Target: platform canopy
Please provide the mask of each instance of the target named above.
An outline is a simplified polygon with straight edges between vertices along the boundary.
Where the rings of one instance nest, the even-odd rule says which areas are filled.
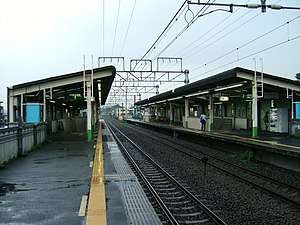
[[[140,101],[134,104],[140,106],[145,106],[158,103],[162,103],[167,101],[171,102],[176,101],[182,101],[184,97],[189,99],[198,98],[201,96],[205,96],[209,93],[213,93],[217,95],[222,92],[222,93],[226,93],[231,97],[241,98],[250,94],[251,94],[254,80],[254,71],[238,67],[235,68],[189,84],[180,87],[154,96]],[[264,98],[274,98],[275,93],[277,95],[282,95],[286,96],[288,90],[292,90],[300,92],[300,88],[299,81],[293,80],[288,79],[264,73],[263,76],[264,91],[265,93]],[[261,72],[257,70],[257,75],[261,77]],[[280,96],[275,96],[276,98]]]
[[[84,90],[85,90],[84,83],[84,73],[88,76],[92,74],[93,80],[93,99],[96,103],[97,106],[104,105],[105,103],[116,73],[115,67],[111,66],[98,68],[91,70],[81,71],[63,75],[55,76],[48,78],[25,83],[12,86],[7,88],[9,120],[10,122],[14,122],[19,115],[22,115],[22,109],[24,108],[19,106],[30,103],[39,103],[41,104],[48,103],[70,107],[78,109],[86,109],[86,100]]]

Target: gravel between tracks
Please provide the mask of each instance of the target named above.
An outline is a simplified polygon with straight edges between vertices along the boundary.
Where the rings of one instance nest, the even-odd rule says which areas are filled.
[[[201,199],[205,199],[206,203],[228,224],[255,224],[259,225],[264,224],[284,224],[295,225],[300,224],[300,213],[285,203],[273,197],[230,176],[220,172],[207,166],[206,178],[203,174],[204,169],[203,164],[190,157],[171,149],[171,148],[149,139],[136,130],[142,129],[144,132],[145,129],[138,127],[128,127],[121,123],[116,123],[114,120],[114,124],[136,142],[141,147],[169,171],[185,183],[187,183],[193,192]],[[268,165],[250,162],[242,165],[247,167],[293,184],[300,185],[300,174],[298,173]],[[211,148],[190,143],[150,131],[146,130],[148,134],[162,137],[166,139],[196,148],[201,152],[212,154],[221,158],[233,161],[239,164],[239,161],[228,156],[228,154]]]

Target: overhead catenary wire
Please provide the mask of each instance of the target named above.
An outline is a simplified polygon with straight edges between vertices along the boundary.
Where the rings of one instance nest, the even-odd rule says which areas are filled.
[[[294,40],[300,39],[300,35],[294,37],[276,44],[258,51],[255,52],[245,56],[239,59],[237,59],[227,63],[220,66],[204,72],[204,73],[198,75],[193,77],[194,78],[198,77],[207,73],[209,73],[217,70],[232,64],[238,62],[236,61],[241,61],[246,59],[263,52],[273,49],[289,42],[296,41]],[[153,88],[148,90],[148,92],[152,91],[154,88],[153,86]],[[207,64],[204,65],[200,67],[203,67],[207,65]],[[175,79],[179,76],[176,77],[172,79]],[[191,72],[194,71],[193,69]]]
[[[294,37],[287,41],[285,41],[282,43],[278,43],[275,45],[260,51],[260,52],[253,53],[247,56],[240,58],[239,60],[243,60],[246,57],[246,58],[251,57],[251,55],[255,54],[259,54],[261,52],[266,51],[268,50],[284,44],[285,43],[289,41],[292,41],[298,39],[298,37]],[[174,23],[174,20],[162,35],[160,39],[156,39],[158,40],[157,43],[152,46],[149,50],[143,57],[148,55],[154,48],[152,47],[156,47],[161,41],[163,37],[164,38],[168,31],[169,31],[176,21]],[[229,52],[224,54],[225,55],[231,54],[233,52],[238,51],[236,50],[243,47],[243,45]],[[227,27],[222,30],[222,31],[227,29]],[[236,62],[237,60],[234,61],[234,62],[230,62],[232,63]],[[239,27],[235,29],[239,29],[241,27]],[[220,58],[222,58],[222,56],[217,57]],[[207,34],[209,33],[211,32],[207,32]],[[224,35],[221,37],[225,37]],[[206,64],[206,65],[210,63],[210,62]],[[242,26],[245,25],[244,23]],[[179,12],[182,13],[182,11]]]
[[[182,10],[187,2],[186,0],[181,6],[179,10],[176,13],[172,19],[168,24],[160,35],[153,44],[144,55],[140,60],[141,61],[153,50],[155,45],[159,43],[166,34],[174,24],[174,19],[176,23],[177,16],[182,14]],[[194,15],[192,19],[188,24],[185,28],[184,28],[182,33],[179,36],[192,24],[200,17],[201,13],[203,14],[209,7],[203,6],[199,11],[195,17]],[[133,69],[134,70],[139,63],[137,63]],[[211,1],[212,0],[208,0],[208,3],[211,2]],[[215,2],[215,0],[212,1],[213,2]]]
[[[118,24],[120,9],[121,0],[119,0],[118,5],[117,16],[115,28],[114,37],[113,45],[112,50],[112,55],[111,53],[112,57],[114,55],[114,51],[116,39],[117,33]]]
[[[103,55],[105,55],[105,0],[101,1],[103,2],[102,8],[103,8],[102,14],[103,24],[102,29],[103,27],[102,32],[102,40],[103,38],[102,43],[102,47]]]
[[[234,52],[241,49],[258,40],[266,36],[267,35],[272,33],[278,30],[283,27],[288,25],[294,21],[300,18],[300,16],[298,16],[294,18],[272,29],[259,36],[236,48],[214,59],[208,62],[203,65],[192,70],[190,71],[192,72],[201,68],[202,68],[207,65],[217,61],[218,60],[225,57],[225,56],[229,55]],[[244,58],[242,58],[238,60],[242,60]],[[288,39],[289,41],[289,36]]]
[[[200,43],[191,50],[188,51],[181,56],[183,57],[190,53],[202,45],[218,35],[232,25],[250,13],[250,11],[249,11],[238,18],[223,28],[213,35],[209,37],[205,40]],[[212,43],[206,46],[207,47],[211,45],[225,37],[232,32],[238,29],[255,18],[261,14],[257,14],[257,15],[253,17],[238,27],[230,31],[226,34],[221,37]],[[218,24],[207,32],[201,36],[195,41],[193,43],[199,40],[205,36],[211,31],[217,27],[221,24],[226,20],[232,16],[232,15],[227,16],[222,22]],[[187,58],[191,57],[192,56],[202,50],[202,49],[198,51],[198,50],[192,54],[186,57]],[[181,52],[185,50],[184,48]],[[240,8],[239,9],[235,11],[237,12]]]
[[[216,40],[205,46],[199,50],[195,50],[198,48],[202,45],[218,35],[232,25],[250,13],[252,12],[250,11],[249,11],[238,18],[231,23],[226,26],[222,29],[212,36],[209,37],[204,41],[200,43],[195,47],[191,50],[188,51],[181,56],[186,58],[185,59],[192,57],[192,56],[210,46],[221,40],[232,33],[234,31],[235,31],[253,20],[254,19],[259,16],[263,14],[259,13],[255,15],[245,22],[243,23],[239,26],[231,30]],[[198,40],[207,34],[209,33],[207,32],[199,38],[196,40]],[[185,56],[193,51],[195,52],[191,54],[186,57]],[[275,3],[276,4],[282,1],[283,0],[280,0]],[[226,19],[231,16],[231,15],[225,18]],[[250,1],[248,1],[244,4],[246,4]],[[237,12],[240,8],[235,11]],[[185,50],[184,48],[181,52]],[[193,44],[195,42],[194,40]]]
[[[184,2],[176,13],[168,24],[161,33],[158,37],[146,52],[141,58],[141,60],[145,59],[145,58],[157,43],[168,29],[168,28],[176,18],[177,16],[183,8],[187,2],[185,0]]]
[[[200,18],[201,13],[202,14],[206,12],[205,11],[210,7],[203,6],[198,12],[197,14],[193,16],[192,20],[180,31],[182,32],[179,32],[175,38],[170,42],[169,43],[158,55],[154,57],[155,58],[151,60],[153,61],[156,58],[172,44],[173,44],[175,40],[176,42],[176,39],[184,33],[190,26],[191,25],[199,18]],[[155,88],[153,87],[152,89],[148,90],[149,92]],[[179,75],[176,77],[172,79],[176,79]],[[212,0],[208,0],[209,3]],[[215,2],[215,0],[212,1]]]
[[[291,42],[300,38],[300,34],[299,36],[296,36],[288,40],[286,40],[271,46],[266,48],[250,54],[239,59],[234,60],[228,63],[222,65],[213,69],[209,70],[204,73],[200,74],[194,77],[197,77],[203,75],[207,73],[212,72],[219,69],[232,64],[238,61],[241,61],[248,58],[258,54],[272,49],[280,46],[289,42]]]
[[[191,57],[203,50],[212,45],[216,43],[232,33],[233,32],[237,30],[253,20],[257,17],[261,15],[261,13],[256,14],[256,15],[245,22],[237,27],[231,30],[214,41],[208,44],[202,48],[198,50],[197,50],[191,54],[187,56],[185,56],[190,52],[184,53],[186,54],[182,55],[187,57],[184,58],[186,59]],[[219,34],[216,34],[212,36],[196,46],[197,48],[199,47],[210,40],[212,38],[218,35]],[[235,22],[241,18],[248,14],[248,12],[241,17],[234,21]],[[229,27],[227,26],[226,26],[222,31]],[[192,51],[194,50],[189,51],[191,52]]]
[[[130,19],[127,29],[124,40],[122,46],[121,50],[120,55],[122,55],[123,51],[127,38],[128,34],[132,21],[132,20],[134,13],[136,5],[136,1],[138,0],[135,0],[134,3],[130,18]]]
[[[164,49],[160,51],[154,58],[154,59],[156,58],[166,51],[180,36],[189,28],[190,28],[191,25],[194,24],[195,21],[198,20],[201,15],[202,14],[206,12],[209,7],[210,6],[203,6],[199,11],[185,27],[169,42]],[[214,0],[213,1],[212,3],[216,1]],[[211,0],[207,1],[210,2],[210,1]]]
[[[298,16],[285,23],[280,25],[265,33],[261,35],[233,50],[224,54],[225,55],[220,56],[215,59],[196,69],[198,69],[208,65],[208,64],[224,57],[231,54],[239,49],[240,49],[248,45],[277,30],[286,25],[288,25],[295,20],[299,18],[300,18],[300,16]],[[267,51],[274,48],[284,44],[290,41],[293,41],[299,38],[299,36],[295,37],[290,39],[288,33],[288,40],[278,43],[274,45],[261,50],[250,54],[241,58],[238,58],[238,59],[219,67],[210,71],[211,72],[218,69],[234,63],[248,58],[254,55],[258,54],[262,52]],[[254,19],[257,15],[256,15],[250,20]],[[240,25],[239,27],[235,28],[235,30],[241,27]],[[191,70],[191,72],[195,71],[195,69],[193,70]],[[150,91],[154,89],[155,88],[148,90]],[[207,72],[208,71],[204,72],[207,73]],[[279,2],[282,0],[278,1]]]
[[[204,34],[202,35],[191,43],[186,46],[178,52],[174,55],[177,56],[179,55],[185,50],[191,46],[207,34],[219,26],[223,23],[229,18],[230,18],[231,15],[230,15],[226,17],[223,21],[219,23],[209,30]]]
[[[178,18],[182,15],[184,11],[188,6],[185,6],[183,10],[180,12],[175,21],[173,21],[173,22],[166,31],[160,39],[156,44],[157,47],[160,43],[171,29],[176,23],[177,21],[178,23]],[[155,47],[148,53],[150,54],[156,47]]]
[[[155,44],[153,44],[152,48],[149,48],[148,53],[145,54],[140,61],[144,61],[142,60],[144,59],[154,51],[156,50],[156,48],[168,33],[176,23],[177,21],[178,23],[178,19],[182,14],[187,7],[188,9],[188,5],[182,6],[177,12],[168,25],[161,34],[159,38],[156,40]],[[136,64],[134,68],[135,70],[136,68],[136,66],[141,66],[141,64]],[[144,67],[140,70],[143,70],[144,69],[146,65],[144,65]]]

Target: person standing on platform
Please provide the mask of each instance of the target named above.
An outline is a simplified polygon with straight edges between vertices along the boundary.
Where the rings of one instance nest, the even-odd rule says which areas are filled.
[[[203,112],[200,117],[201,129],[201,131],[205,131],[206,129],[206,116],[205,112]]]

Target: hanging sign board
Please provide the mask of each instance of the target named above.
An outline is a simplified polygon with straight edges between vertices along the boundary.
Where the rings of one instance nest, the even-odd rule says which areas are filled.
[[[227,96],[220,96],[219,100],[222,101],[229,101],[229,97]]]

